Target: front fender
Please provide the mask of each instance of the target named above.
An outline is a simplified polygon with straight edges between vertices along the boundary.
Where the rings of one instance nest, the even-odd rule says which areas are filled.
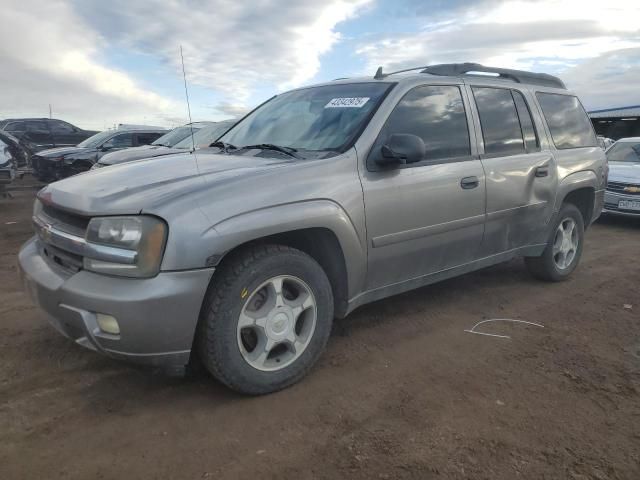
[[[225,254],[236,247],[251,241],[272,235],[310,228],[325,228],[334,233],[340,245],[345,260],[349,297],[362,289],[366,272],[366,244],[349,216],[341,206],[330,200],[310,200],[258,209],[228,218],[214,225],[204,232],[202,240],[209,247],[203,250],[207,257],[201,259],[202,267],[216,265]]]

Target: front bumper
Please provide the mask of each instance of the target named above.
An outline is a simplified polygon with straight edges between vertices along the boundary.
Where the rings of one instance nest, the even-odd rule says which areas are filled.
[[[108,276],[85,271],[70,273],[54,264],[41,254],[42,245],[35,236],[23,246],[18,257],[20,271],[24,287],[37,305],[45,311],[51,324],[62,334],[83,346],[114,358],[165,368],[183,367],[188,363],[196,327],[203,299],[214,269],[207,269],[173,272],[162,272],[152,279],[134,279]],[[103,333],[97,325],[96,313],[111,315],[117,319],[120,329],[120,335]]]
[[[603,213],[631,217],[640,217],[640,211],[634,211],[621,209],[618,207],[620,199],[621,200],[640,201],[640,195],[626,195],[615,193],[610,191],[606,191],[605,194]]]

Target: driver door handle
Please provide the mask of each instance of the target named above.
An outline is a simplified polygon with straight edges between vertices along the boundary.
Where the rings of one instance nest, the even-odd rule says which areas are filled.
[[[466,177],[462,178],[460,182],[460,186],[464,189],[472,189],[478,187],[479,183],[479,179],[475,176],[469,176],[471,177]]]

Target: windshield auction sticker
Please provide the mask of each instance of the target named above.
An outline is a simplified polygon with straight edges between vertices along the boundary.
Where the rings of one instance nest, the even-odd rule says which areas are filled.
[[[370,97],[350,97],[348,98],[334,98],[327,103],[324,108],[360,108],[366,104]]]

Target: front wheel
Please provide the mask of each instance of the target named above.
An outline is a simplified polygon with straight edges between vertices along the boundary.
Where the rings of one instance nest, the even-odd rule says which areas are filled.
[[[279,245],[261,245],[233,254],[215,275],[206,297],[200,320],[197,342],[201,361],[213,376],[232,389],[246,394],[266,394],[289,386],[301,379],[317,361],[323,351],[330,334],[333,317],[333,299],[331,286],[324,271],[314,259],[299,250]]]
[[[532,275],[536,278],[547,281],[562,281],[568,278],[578,265],[582,253],[584,238],[584,223],[582,215],[578,208],[571,204],[565,204],[561,209],[544,251],[540,257],[526,257],[525,262]]]

